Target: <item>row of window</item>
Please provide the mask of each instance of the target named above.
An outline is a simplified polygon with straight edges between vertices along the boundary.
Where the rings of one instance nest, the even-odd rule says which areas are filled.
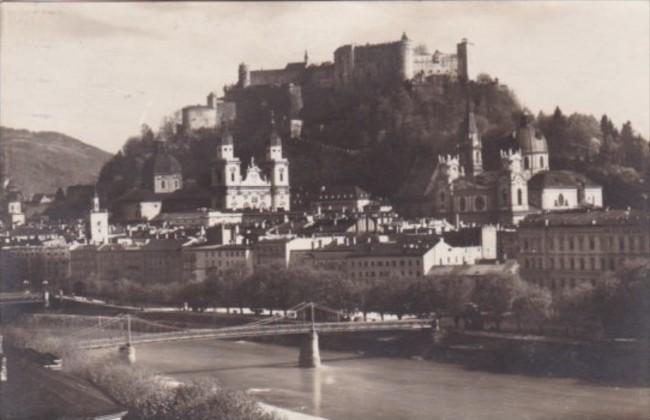
[[[241,257],[245,256],[245,251],[207,251],[205,255],[208,257]]]
[[[556,279],[552,278],[550,279],[533,279],[531,282],[541,287],[547,287],[553,290],[570,288],[568,289],[574,289],[577,285],[578,281],[574,278],[562,278]],[[596,279],[591,277],[588,281],[590,282],[591,286],[596,286]]]
[[[380,267],[384,266],[389,267],[397,267],[398,265],[402,267],[407,266],[416,266],[420,264],[420,261],[414,260],[406,260],[376,261],[356,261],[352,260],[354,261],[350,261],[350,267],[373,267],[375,266]]]
[[[559,236],[550,238],[546,241],[547,249],[551,251],[557,250],[562,251],[568,250],[571,251],[594,251],[600,249],[606,251],[617,251],[621,252],[628,251],[632,252],[639,251],[646,251],[646,238],[642,235],[632,235],[622,236],[610,235],[601,237],[592,235],[574,235],[565,237]],[[528,238],[523,240],[522,247],[524,251],[542,251],[541,238]]]
[[[350,275],[351,278],[362,278],[387,277],[395,275],[395,273],[390,271],[362,271],[360,272],[351,272]],[[399,272],[402,277],[422,277],[422,272],[418,270],[403,270]]]
[[[617,267],[621,265],[623,260],[622,258],[616,259],[612,257],[608,258],[596,258],[592,257],[588,258],[580,257],[581,258],[565,257],[548,258],[546,267],[543,266],[543,260],[541,257],[533,258],[524,257],[524,267],[527,269],[544,269],[542,268],[565,270],[616,270]]]

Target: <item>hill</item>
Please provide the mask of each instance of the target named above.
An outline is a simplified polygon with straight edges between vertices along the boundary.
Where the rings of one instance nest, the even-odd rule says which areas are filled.
[[[412,178],[410,174],[417,168],[434,166],[436,154],[457,153],[460,128],[470,101],[483,142],[483,160],[486,170],[499,168],[499,150],[514,147],[512,134],[516,119],[523,110],[513,91],[486,74],[482,76],[467,84],[448,81],[435,83],[357,86],[345,89],[304,89],[302,97],[303,105],[299,115],[303,122],[302,138],[290,140],[285,125],[284,152],[291,162],[291,186],[313,189],[325,184],[356,184],[375,195],[399,201],[398,192]],[[579,170],[603,186],[606,203],[612,207],[640,207],[650,184],[643,180],[650,178],[650,149],[647,141],[634,132],[628,122],[619,131],[605,115],[600,122],[592,116],[575,113],[565,117],[558,108],[552,116],[538,115],[535,122],[546,135],[551,153],[551,168]],[[181,161],[185,178],[192,178],[205,187],[209,186],[210,164],[220,132],[213,130],[173,133],[169,130],[156,133],[145,127],[141,135],[130,138],[121,151],[103,167],[99,181],[100,192],[111,201],[133,187],[150,187],[151,171],[147,169],[155,153],[157,140],[165,140],[169,151]],[[234,126],[235,152],[246,163],[253,155],[256,161],[262,161],[269,130],[268,116],[274,105],[262,98],[256,102],[251,100],[254,112],[239,113]],[[287,115],[275,112],[276,121],[286,121]]]
[[[94,183],[102,166],[111,158],[111,154],[76,139],[57,132],[33,132],[26,130],[0,127],[0,147],[6,158],[2,165],[7,162],[6,174],[11,178],[16,186],[28,197],[35,193],[54,193],[59,188],[64,188],[70,185]]]

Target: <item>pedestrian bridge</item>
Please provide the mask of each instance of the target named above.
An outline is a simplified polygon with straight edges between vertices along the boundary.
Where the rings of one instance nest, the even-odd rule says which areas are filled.
[[[149,343],[206,339],[230,339],[251,338],[267,336],[292,335],[309,334],[314,332],[318,334],[327,333],[344,333],[372,331],[420,330],[431,327],[431,320],[410,319],[397,321],[355,322],[332,322],[300,323],[261,325],[246,325],[239,327],[230,327],[211,329],[196,329],[173,332],[152,333],[132,334],[130,341],[131,345]],[[125,339],[121,337],[110,337],[85,340],[79,346],[83,348],[94,349],[112,347],[125,343]]]
[[[300,351],[299,365],[303,367],[315,367],[320,365],[318,334],[363,332],[374,331],[407,331],[430,329],[433,321],[429,319],[416,319],[364,322],[339,321],[335,322],[316,322],[316,311],[342,318],[340,312],[312,302],[304,302],[288,310],[287,313],[300,314],[302,321],[279,316],[260,319],[245,325],[217,328],[182,328],[161,322],[152,321],[128,314],[111,317],[91,317],[71,315],[33,315],[34,317],[55,320],[69,326],[73,326],[76,331],[69,339],[79,348],[87,350],[109,348],[119,348],[129,362],[135,363],[135,346],[141,344],[180,341],[215,339],[235,339],[290,335],[303,335],[305,339]]]

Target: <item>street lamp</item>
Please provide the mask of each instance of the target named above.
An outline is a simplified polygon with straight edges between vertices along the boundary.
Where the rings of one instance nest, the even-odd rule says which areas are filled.
[[[26,279],[21,283],[23,283],[24,289],[25,294],[29,294],[30,292],[30,282]]]

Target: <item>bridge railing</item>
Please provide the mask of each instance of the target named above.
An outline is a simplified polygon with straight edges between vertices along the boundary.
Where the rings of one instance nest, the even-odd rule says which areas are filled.
[[[231,327],[219,329],[206,329],[159,333],[146,333],[132,335],[131,344],[203,339],[229,339],[257,337],[279,335],[292,335],[309,333],[314,327],[317,333],[336,333],[370,331],[405,330],[417,330],[430,327],[430,321],[424,320],[403,320],[399,321],[365,322],[334,322],[318,323],[282,324],[259,326],[251,326]],[[80,347],[89,349],[115,346],[125,343],[125,338],[109,337],[82,341]]]

